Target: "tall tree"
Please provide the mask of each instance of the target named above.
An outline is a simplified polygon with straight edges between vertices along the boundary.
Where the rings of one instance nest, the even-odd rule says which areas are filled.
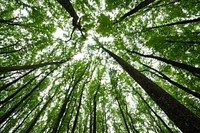
[[[81,74],[73,84],[72,85],[73,79],[72,81],[69,86],[69,87],[66,92],[65,95],[65,97],[60,111],[56,120],[55,121],[54,127],[53,128],[53,132],[58,132],[59,124],[61,120],[62,119],[64,114],[66,110],[67,103],[69,102],[69,98],[70,99],[73,92],[73,90],[74,92],[78,84],[82,79],[82,77],[83,77],[86,70],[87,70],[88,66],[87,65]],[[69,91],[69,95],[68,93]]]
[[[147,65],[143,64],[144,66],[153,70],[159,74],[162,76],[160,76],[154,73],[156,75],[159,77],[160,77],[172,84],[176,86],[186,92],[200,99],[200,94],[194,91],[193,91],[190,89],[172,80],[167,76],[161,72]]]
[[[14,80],[13,81],[6,84],[0,87],[0,91],[4,90],[5,89],[18,81],[29,74],[33,71],[35,70],[33,69],[29,71],[23,75]]]
[[[138,132],[169,132],[168,125],[173,132],[180,132],[177,120],[183,123],[192,117],[186,115],[182,122],[184,111],[178,114],[176,106],[172,107],[173,101],[169,96],[160,97],[160,88],[166,90],[172,96],[196,115],[200,117],[199,97],[198,93],[199,85],[200,48],[199,15],[200,4],[198,1],[176,0],[134,0],[57,0],[51,1],[39,0],[0,0],[0,85],[1,89],[0,98],[0,132],[4,133],[11,132],[79,132],[107,132]],[[149,106],[136,94],[134,88],[138,89],[138,84],[126,73],[124,73],[119,64],[106,53],[102,53],[102,49],[98,49],[100,44],[112,51],[131,64],[139,71],[144,73],[150,79],[160,85],[159,89],[152,87],[152,83],[147,80],[142,81],[138,81],[148,93],[140,93]],[[142,51],[156,53],[156,56],[161,58],[149,58],[135,54],[129,54],[126,49],[133,50],[137,52]],[[147,60],[151,68],[144,68],[139,62],[146,62]],[[55,67],[57,67],[55,71],[43,80],[43,78]],[[53,95],[56,89],[58,90],[53,99],[48,102],[49,98]],[[158,103],[162,108],[153,105],[152,99]],[[83,83],[90,79],[86,85],[82,91]],[[86,62],[91,62],[86,70]],[[158,118],[162,115],[164,123]],[[118,92],[112,91],[117,88]],[[151,97],[145,98],[152,93]],[[117,96],[118,102],[116,100],[116,95],[119,92]],[[98,91],[98,85],[101,85]],[[176,118],[181,115],[180,119]],[[114,81],[118,78],[118,82]],[[173,118],[173,114],[177,116]],[[172,121],[176,121],[175,125]],[[191,126],[191,130],[195,127]],[[165,110],[166,114],[161,109]]]
[[[200,119],[194,114],[170,95],[157,85],[130,65],[121,58],[110,51],[103,47],[102,47],[105,52],[106,52],[117,61],[128,74],[145,90],[148,94],[159,106],[168,116],[175,124],[178,127],[184,132],[199,132],[200,130]]]
[[[31,65],[19,66],[3,67],[0,67],[0,72],[7,72],[21,70],[25,70],[34,69],[45,66],[52,65],[56,65],[64,63],[66,61],[62,61],[60,62],[48,62],[35,65]]]
[[[120,21],[121,21],[128,17],[129,16],[133,15],[135,13],[144,8],[156,0],[145,0],[142,2],[133,9],[128,12],[121,17],[120,18],[119,22]],[[118,22],[119,21],[115,22],[114,24]]]
[[[200,20],[200,18],[194,18],[196,19],[186,20],[180,21],[178,22],[170,23],[163,25],[151,27],[150,29],[154,29],[159,28],[170,26],[184,24],[192,23],[199,22]]]
[[[81,94],[79,100],[78,108],[77,109],[77,114],[76,112],[74,123],[72,129],[72,133],[74,133],[76,128],[79,114],[81,105],[82,103],[82,99],[84,88],[87,82],[84,82],[84,83],[81,89]]]
[[[200,68],[195,67],[182,63],[181,63],[174,61],[164,58],[152,55],[147,55],[139,53],[140,52],[132,51],[128,50],[128,52],[139,55],[140,56],[146,57],[149,58],[157,59],[158,60],[166,63],[179,68],[184,69],[194,74],[200,74]]]
[[[9,119],[9,117],[22,103],[32,95],[32,92],[33,94],[35,90],[36,92],[36,90],[40,85],[47,77],[48,76],[54,71],[57,67],[53,69],[38,82],[40,83],[36,84],[36,85],[32,90],[23,97],[22,98],[17,104],[16,104],[8,111],[0,117],[0,124],[2,124],[8,117]]]
[[[170,133],[174,133],[173,132],[165,122],[159,115],[155,112],[147,102],[142,96],[139,92],[135,91],[136,93],[142,100],[145,104],[153,113],[162,123]]]

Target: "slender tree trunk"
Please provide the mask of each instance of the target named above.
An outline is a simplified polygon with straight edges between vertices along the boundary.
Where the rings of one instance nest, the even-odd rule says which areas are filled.
[[[63,61],[59,62],[48,62],[35,65],[30,65],[20,66],[16,66],[4,67],[0,67],[0,72],[7,72],[12,71],[23,70],[36,69],[40,67],[51,65],[55,65],[64,63],[66,61]]]
[[[81,89],[81,92],[79,100],[79,104],[77,110],[77,111],[73,125],[72,129],[72,133],[74,133],[76,128],[79,115],[80,108],[82,103],[82,98],[84,87],[85,89],[86,82],[84,82],[84,84]]]
[[[0,48],[0,50],[3,49],[5,49],[16,45],[19,44],[19,41],[15,42],[14,44],[8,45],[4,47]]]
[[[167,24],[153,27],[148,28],[150,29],[153,29],[165,27],[170,26],[184,24],[192,23],[199,22],[200,20],[200,18],[196,18],[196,19],[189,20],[185,20],[177,22]]]
[[[123,110],[122,111],[121,105],[118,99],[118,97],[116,97],[117,102],[121,113],[122,115],[123,120],[125,124],[125,126],[127,130],[128,133],[130,133],[130,131],[127,123],[126,120]]]
[[[171,65],[179,68],[184,69],[192,73],[196,76],[195,73],[198,74],[200,74],[200,68],[198,68],[185,64],[181,63],[166,59],[161,57],[150,55],[146,55],[139,53],[135,51],[126,50],[128,51],[128,52],[139,55],[145,57],[159,60],[160,61],[164,62]]]
[[[125,71],[142,87],[147,93],[158,105],[167,115],[175,124],[176,126],[180,128],[181,131],[190,133],[193,132],[200,132],[200,119],[194,114],[190,111],[184,106],[180,103],[174,98],[166,92],[156,84],[146,77],[141,73],[126,62],[121,58],[110,51],[102,47],[104,51],[105,51],[118,62]]]
[[[0,125],[0,132],[5,131],[3,132],[8,132],[11,126],[9,125],[13,123],[9,122],[12,121],[14,116],[18,114],[19,112],[19,110],[18,110],[14,112],[4,123]]]
[[[157,1],[154,5],[148,6],[149,7],[145,10],[143,11],[146,12],[152,9],[152,8],[156,9],[155,8],[165,7],[168,6],[177,2],[178,1],[173,1],[163,4],[159,4],[162,3],[162,0]]]
[[[5,82],[9,79],[9,82],[12,77],[13,79],[13,75],[17,74],[21,74],[22,72],[15,71],[17,72],[7,73],[3,73],[1,77],[0,78],[0,79],[4,79],[4,83]],[[14,75],[14,77],[15,77],[15,76]]]
[[[19,77],[11,82],[5,85],[1,86],[0,91],[0,92],[10,86],[15,83],[29,74],[36,69],[33,69],[23,75]]]
[[[58,132],[59,124],[61,120],[62,119],[64,114],[66,110],[67,103],[68,103],[71,96],[77,85],[81,80],[83,76],[84,75],[86,70],[87,70],[88,66],[87,65],[85,69],[78,79],[74,84],[69,94],[70,95],[66,95],[68,94],[68,91],[66,92],[64,101],[61,108],[58,116],[56,120],[55,119],[55,123],[53,127],[53,133],[57,133]],[[69,90],[71,85],[70,85],[68,90]]]
[[[134,121],[131,115],[128,111],[127,103],[126,105],[124,102],[126,109],[126,114],[127,114],[131,121],[130,125],[133,131],[137,133],[139,133],[139,131],[137,131],[133,123],[134,123]]]
[[[40,75],[36,76],[29,81],[25,84],[19,88],[19,89],[9,96],[4,99],[5,100],[0,101],[0,105],[7,102],[11,99],[17,94],[24,88],[38,77],[42,74],[43,73],[39,74]]]
[[[26,116],[20,123],[12,132],[12,133],[16,133],[17,130],[23,125],[25,121],[34,110],[40,105],[42,101],[40,101],[27,115]]]
[[[24,25],[17,22],[15,22],[12,20],[6,20],[0,19],[0,24],[5,24],[13,26],[22,26]]]
[[[43,111],[44,112],[45,111],[48,105],[54,97],[56,93],[56,91],[53,96],[49,98],[47,102],[46,102],[42,108],[37,114],[35,118],[31,121],[31,123],[26,130],[26,133],[29,133],[33,128],[36,123],[40,117]]]
[[[60,124],[58,125],[60,125],[57,130],[58,133],[64,131],[65,129],[62,130],[62,128],[66,128],[68,130],[65,132],[69,133],[70,127],[70,123],[72,119],[74,110],[75,110],[75,106],[76,106],[77,99],[76,98],[74,102],[72,99],[74,98],[72,94],[71,101],[69,98],[68,106],[67,106],[62,118],[61,119]],[[69,110],[71,106],[73,107],[71,108],[73,109]],[[67,120],[67,123],[65,123],[65,120]],[[69,115],[69,116],[66,115],[70,114]]]
[[[118,23],[118,22],[123,20],[129,16],[133,15],[135,13],[144,8],[155,1],[156,0],[145,0],[142,2],[137,6],[136,7],[125,14],[119,19],[119,21],[114,22],[114,24]]]
[[[89,133],[92,133],[93,129],[93,122],[92,124],[93,120],[93,116],[92,118],[93,115],[92,104],[90,101],[90,116],[89,129]]]
[[[0,52],[0,56],[2,54],[9,54],[21,51],[23,48],[20,48],[22,49],[8,51]]]
[[[144,64],[142,64],[148,68],[151,68],[149,69],[153,70],[161,75],[162,76],[160,76],[155,73],[154,74],[159,77],[160,77],[165,80],[179,88],[184,91],[190,94],[199,99],[200,99],[200,94],[191,90],[186,87],[185,87],[182,85],[172,80],[164,74],[161,72],[155,69],[150,67],[150,66]]]
[[[73,117],[73,113],[76,107],[77,99],[75,99],[73,107],[71,111],[70,112],[69,121],[68,119],[67,126],[67,133],[69,133],[70,129],[70,123]],[[64,119],[67,114],[69,107],[68,105],[68,109],[67,107],[66,112],[64,117]],[[70,101],[71,103],[73,102],[71,101]],[[70,102],[69,105],[71,105]],[[64,124],[63,126],[65,126]],[[62,124],[62,123],[61,122],[61,124]]]
[[[182,41],[168,40],[164,40],[167,42],[173,43],[177,43],[190,44],[199,44],[200,46],[200,42],[194,41]]]
[[[93,104],[94,104],[93,107],[94,105],[93,113],[94,111],[93,115],[94,114],[93,118],[94,116],[93,121],[93,133],[96,133],[96,104],[97,104],[95,100]]]
[[[94,96],[93,105],[93,133],[96,133],[97,132],[96,125],[96,113],[97,99],[96,99],[100,86],[100,85],[99,83],[98,88]]]
[[[89,115],[89,113],[88,113],[85,120],[83,124],[84,124],[84,126],[83,133],[87,133],[87,126]]]
[[[68,95],[68,91],[66,92],[64,101],[63,102],[62,106],[58,115],[57,120],[56,118],[55,123],[53,127],[53,133],[57,133],[59,128],[59,125],[62,120],[64,114],[66,110],[67,103],[68,103],[73,91],[75,90],[75,88],[76,84],[74,84],[71,91],[70,92],[68,96],[67,93]],[[68,90],[69,90],[71,85],[70,85]]]
[[[48,76],[54,71],[57,67],[50,72],[44,77],[43,77],[37,85],[27,94],[16,104],[7,112],[3,115],[0,117],[0,124],[1,124],[15,111],[20,105],[21,104],[30,96],[32,95],[32,94],[39,86],[47,77]]]
[[[108,133],[108,132],[107,119],[105,107],[105,105],[103,105],[103,109],[104,117],[105,129],[106,133]]]
[[[136,91],[135,91],[145,104],[153,113],[162,123],[170,133],[174,133],[173,132],[164,121],[157,113],[153,110],[147,102],[141,95],[141,94]]]

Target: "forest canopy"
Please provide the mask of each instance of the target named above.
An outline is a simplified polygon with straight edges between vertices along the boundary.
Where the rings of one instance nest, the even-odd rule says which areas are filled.
[[[25,133],[29,132],[44,133],[63,133],[67,132],[94,133],[167,133],[178,132],[195,133],[200,132],[200,31],[200,0],[88,0],[41,0],[0,0],[0,132],[5,133],[13,133],[18,132]]]

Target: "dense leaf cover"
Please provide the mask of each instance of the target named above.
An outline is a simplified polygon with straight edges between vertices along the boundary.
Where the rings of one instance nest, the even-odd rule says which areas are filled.
[[[159,107],[163,103],[157,104],[159,100],[155,100],[163,97],[161,94],[159,98],[154,95],[148,95],[145,89],[139,85],[142,81],[132,79],[110,54],[109,56],[108,49],[117,55],[129,64],[133,66],[136,71],[144,75],[162,89],[187,108],[195,116],[199,119],[200,115],[200,11],[200,0],[89,0],[0,0],[0,132],[4,133],[25,132],[34,132],[39,133],[48,132],[74,132],[87,133],[104,132],[108,133],[139,132],[179,132],[184,131],[170,116]],[[172,107],[176,112],[176,108]]]

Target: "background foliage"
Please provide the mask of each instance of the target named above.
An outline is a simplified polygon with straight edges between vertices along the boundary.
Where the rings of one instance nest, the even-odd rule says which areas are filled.
[[[181,132],[158,106],[154,102],[140,87],[135,81],[130,78],[114,60],[99,47],[102,45],[117,54],[136,68],[156,83],[195,114],[200,117],[200,103],[199,99],[187,93],[163,79],[159,74],[142,65],[141,62],[158,70],[166,75],[172,80],[200,94],[199,86],[200,87],[199,77],[182,69],[177,68],[157,60],[144,57],[129,52],[126,50],[133,50],[143,54],[154,55],[193,66],[200,67],[200,26],[198,21],[193,23],[181,24],[177,24],[169,26],[163,26],[168,24],[182,21],[195,19],[200,17],[200,2],[196,0],[189,1],[185,0],[173,1],[169,0],[161,1],[157,0],[138,12],[115,24],[114,23],[124,14],[142,2],[142,0],[128,0],[124,1],[118,0],[92,0],[88,1],[84,0],[70,0],[74,8],[81,18],[81,24],[85,29],[84,33],[86,38],[82,36],[79,30],[75,30],[70,41],[69,39],[73,29],[71,17],[57,1],[25,0],[8,0],[6,1],[0,0],[0,67],[32,65],[48,62],[57,62],[64,61],[64,63],[53,65],[49,65],[32,70],[25,70],[5,72],[0,72],[0,85],[2,87],[10,83],[12,84],[1,90],[0,97],[0,116],[2,121],[0,127],[0,132],[52,132],[56,127],[59,132],[71,132],[75,123],[77,113],[78,117],[76,127],[76,132],[88,132],[94,130],[94,110],[96,110],[96,126],[97,132],[127,132],[126,123],[131,131],[146,132],[169,132],[162,120],[165,122],[173,132]],[[16,82],[12,83],[16,78],[20,78]],[[21,78],[20,77],[28,72],[28,74]],[[158,119],[159,115],[163,120]]]

